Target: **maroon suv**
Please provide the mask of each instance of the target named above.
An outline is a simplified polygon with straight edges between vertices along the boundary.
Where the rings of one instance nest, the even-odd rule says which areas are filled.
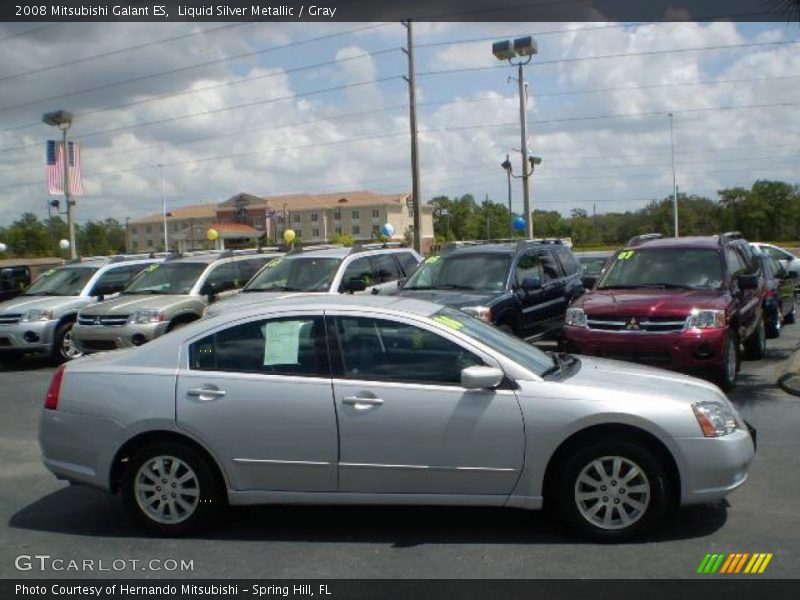
[[[766,338],[761,299],[764,289],[764,280],[752,249],[737,231],[716,236],[661,239],[660,234],[649,234],[635,237],[620,251],[592,291],[576,299],[567,311],[564,344],[569,352],[640,362],[710,377],[727,390],[734,385],[738,371],[741,344],[749,358],[759,359],[765,354]]]

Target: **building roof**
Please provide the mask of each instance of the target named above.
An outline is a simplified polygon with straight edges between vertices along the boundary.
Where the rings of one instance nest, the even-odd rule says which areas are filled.
[[[167,212],[168,218],[181,219],[197,218],[196,219],[216,218],[217,204],[205,203],[172,208]],[[163,221],[163,215],[160,211],[156,213],[151,213],[142,217],[130,221],[130,224],[145,224]]]
[[[216,230],[221,238],[225,239],[236,238],[256,238],[261,237],[264,233],[248,225],[237,223],[212,223],[209,227]]]
[[[244,200],[247,207],[256,207],[271,208],[277,210],[283,209],[284,203],[289,211],[293,210],[313,208],[324,208],[370,206],[385,204],[393,204],[404,206],[410,194],[404,193],[383,194],[367,191],[348,191],[322,194],[295,194],[258,197],[243,193],[235,196],[219,204],[219,208],[223,210],[236,208],[238,200]]]

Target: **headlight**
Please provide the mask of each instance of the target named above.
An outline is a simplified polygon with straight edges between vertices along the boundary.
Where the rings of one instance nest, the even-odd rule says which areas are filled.
[[[587,316],[582,308],[568,308],[565,315],[565,321],[566,325],[574,326],[579,327],[587,327]]]
[[[466,307],[461,307],[461,311],[488,323],[492,323],[492,315],[491,308],[483,306],[464,306]]]
[[[133,324],[145,324],[163,321],[163,315],[159,310],[153,309],[136,310],[128,319],[128,323]]]
[[[740,427],[739,420],[736,414],[728,405],[717,402],[699,402],[692,405],[695,416],[705,437],[717,437],[726,435],[731,433]]]
[[[24,313],[21,320],[24,322],[41,321],[47,321],[53,319],[53,311],[51,310],[32,309]]]
[[[700,310],[694,309],[687,318],[685,324],[685,329],[696,328],[700,329],[719,328],[724,328],[726,325],[726,318],[725,311],[721,310]]]

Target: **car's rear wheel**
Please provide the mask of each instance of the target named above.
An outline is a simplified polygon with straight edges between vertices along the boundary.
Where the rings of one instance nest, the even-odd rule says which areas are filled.
[[[722,389],[727,391],[732,389],[735,385],[739,369],[739,360],[738,345],[734,332],[729,332],[724,339],[722,351],[722,361],[716,379],[718,384]]]
[[[211,525],[223,508],[224,496],[222,484],[215,470],[201,454],[190,446],[177,442],[162,442],[145,446],[131,458],[123,477],[122,492],[126,506],[132,516],[147,529],[157,534],[179,536],[194,533]]]
[[[764,318],[762,317],[759,321],[756,329],[752,335],[745,341],[744,346],[747,358],[755,360],[763,358],[766,352],[766,338],[767,340]]]
[[[793,298],[792,304],[792,308],[790,312],[784,317],[783,322],[785,324],[794,324],[796,320],[796,302]]]
[[[73,322],[65,322],[58,327],[54,335],[51,356],[54,363],[59,364],[79,357],[83,354],[73,339]]]
[[[767,319],[766,328],[766,337],[770,339],[779,338],[782,324],[781,316],[783,313],[783,308],[779,305],[774,312],[774,314],[770,314],[768,319],[765,311],[765,319]]]
[[[662,520],[669,506],[669,482],[666,472],[655,455],[641,444],[627,441],[596,442],[571,454],[564,464],[557,484],[556,497],[558,511],[566,524],[581,535],[599,541],[624,541],[640,537],[648,532]]]

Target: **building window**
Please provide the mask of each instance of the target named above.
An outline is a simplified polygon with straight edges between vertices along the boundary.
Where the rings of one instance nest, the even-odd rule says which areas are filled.
[[[181,225],[181,228],[185,230],[186,229],[189,227],[189,223],[185,222],[184,221]]]
[[[148,239],[147,242],[147,246],[150,248],[154,247],[153,246],[153,241],[152,239]]]
[[[380,218],[380,210],[378,209],[373,209],[372,212],[372,217],[375,218]]]
[[[317,222],[318,220],[319,214],[315,212],[311,213],[311,221],[313,222]]]
[[[152,225],[146,225],[146,233],[151,234],[152,232]]]
[[[352,231],[353,235],[360,235],[360,227],[357,225],[353,225],[352,227]]]
[[[360,215],[358,210],[353,210],[352,213],[352,218],[353,220],[357,220],[360,219]]]
[[[380,236],[380,226],[378,225],[373,225],[372,228],[372,238],[376,238]]]
[[[333,217],[335,221],[341,220],[341,210],[337,208],[334,211]]]
[[[131,244],[132,248],[135,252],[136,249],[138,249],[138,240],[132,240]]]
[[[341,235],[342,233],[342,227],[340,226],[335,226],[334,230],[336,234]]]
[[[302,230],[300,229],[296,229],[295,232],[297,238],[301,238],[302,236]]]
[[[294,213],[292,216],[292,222],[297,223],[299,223],[301,220],[301,215],[298,213]]]
[[[130,229],[132,235],[137,235],[137,228],[135,227],[131,227],[131,231]]]
[[[313,228],[312,231],[312,238],[319,238],[320,236],[320,230],[317,228]]]

